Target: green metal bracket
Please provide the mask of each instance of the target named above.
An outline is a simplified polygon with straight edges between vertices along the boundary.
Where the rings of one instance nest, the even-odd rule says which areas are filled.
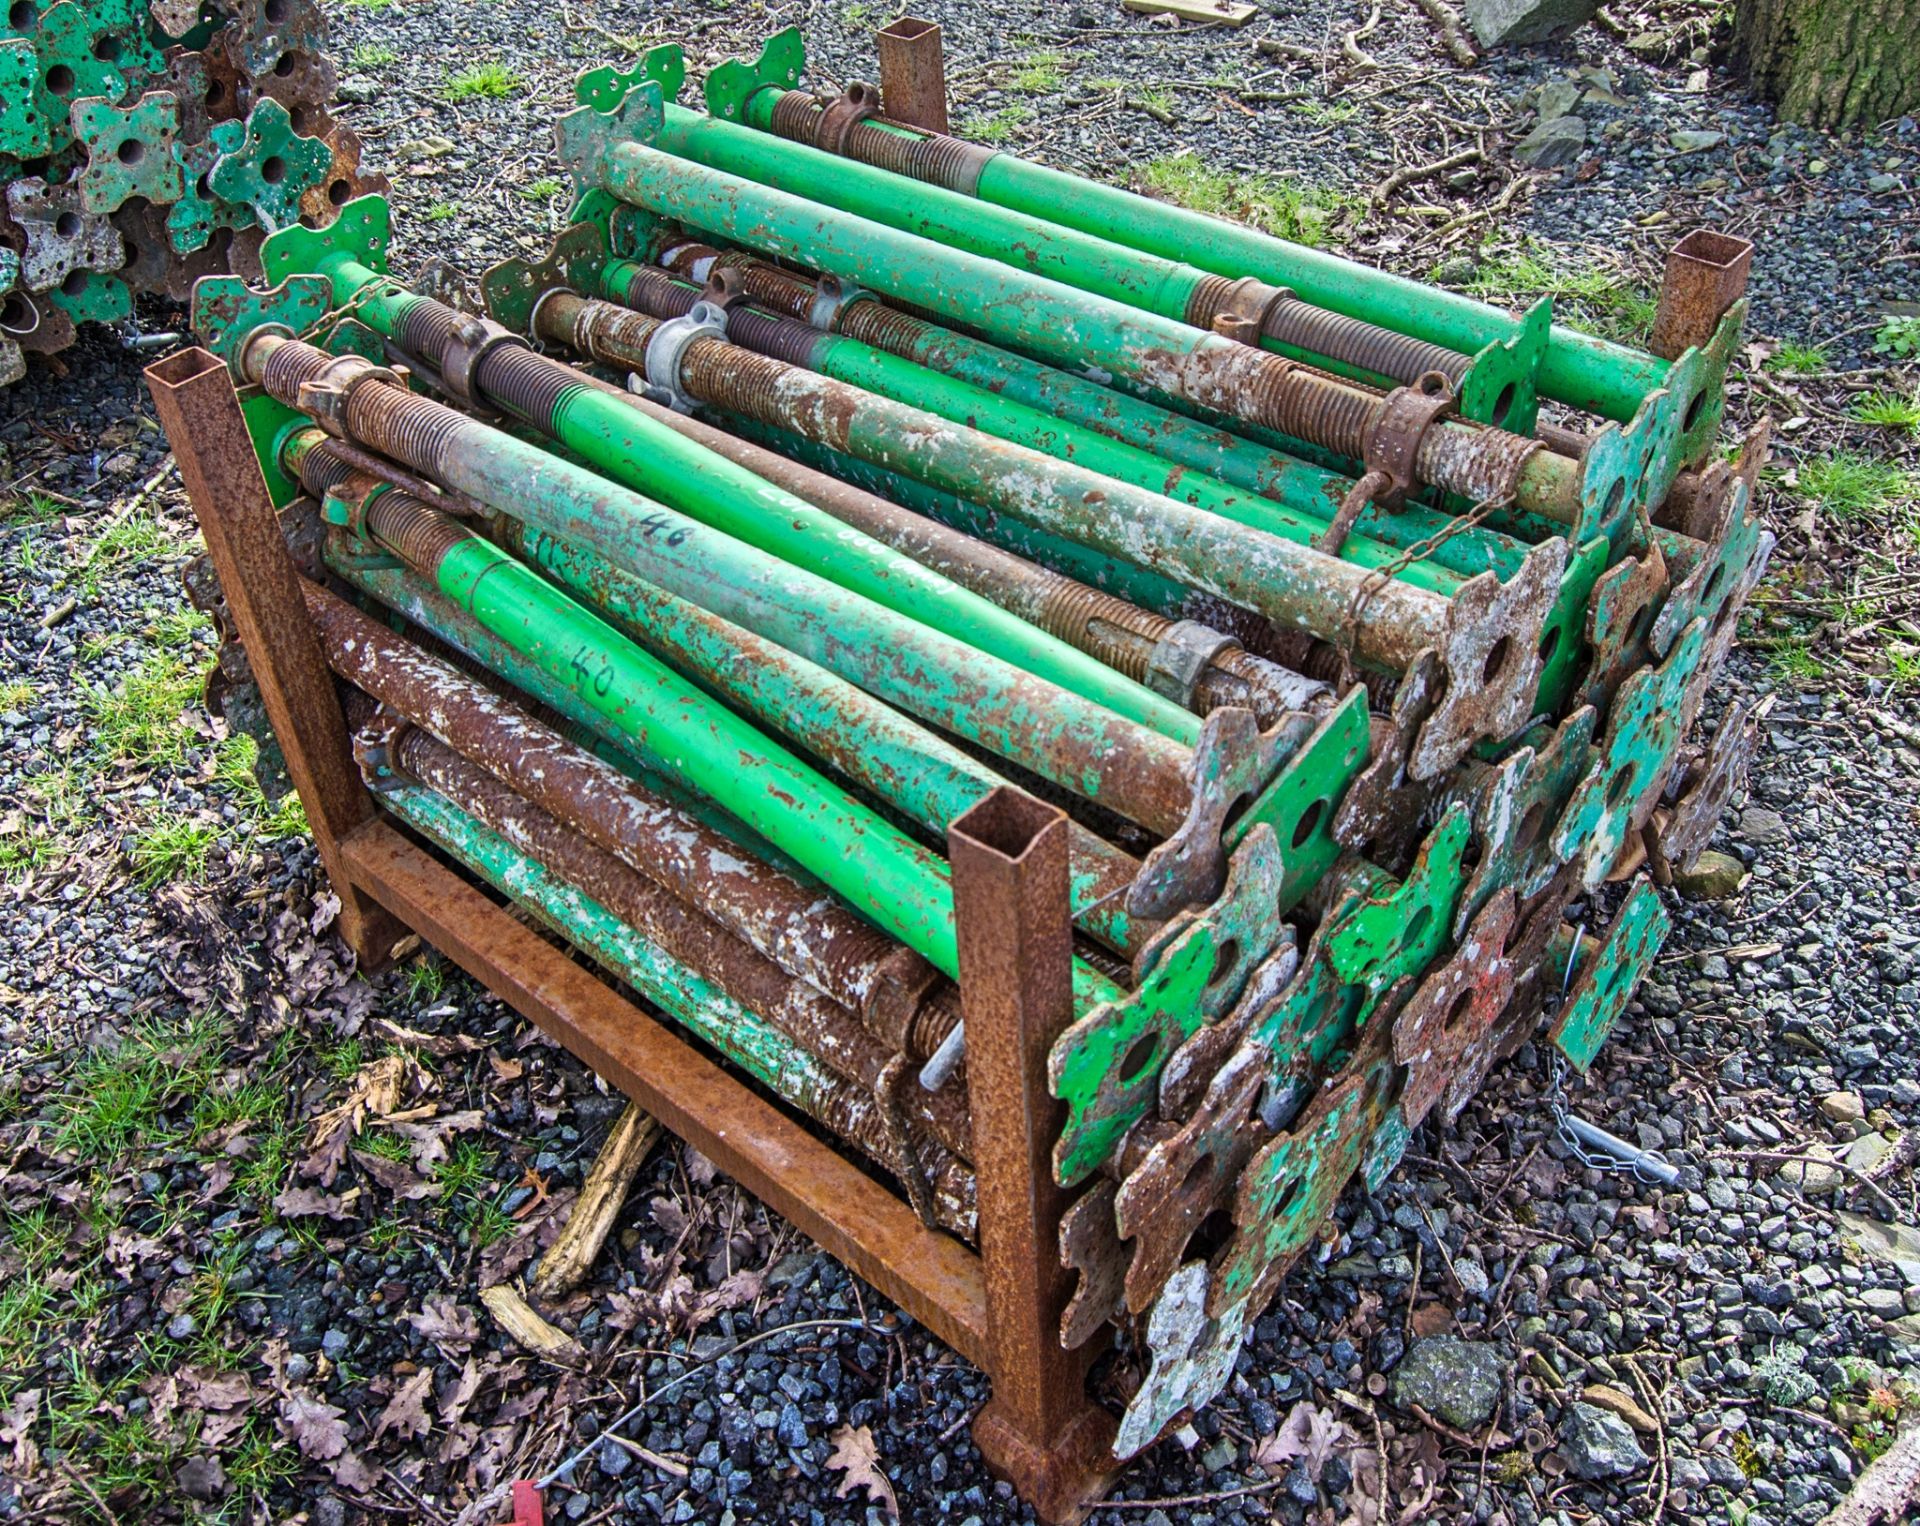
[[[1553,1041],[1577,1071],[1585,1072],[1649,968],[1672,926],[1653,885],[1641,879],[1618,912],[1604,944],[1582,970],[1550,1033]]]
[[[1286,870],[1279,892],[1279,912],[1290,911],[1338,858],[1341,850],[1332,833],[1340,801],[1365,762],[1371,737],[1365,686],[1356,686],[1345,695],[1229,831],[1229,847],[1236,847],[1258,825],[1270,826],[1281,845]]]
[[[1664,486],[1656,492],[1649,475],[1654,463],[1671,452],[1673,416],[1668,393],[1652,392],[1628,424],[1610,423],[1594,435],[1580,458],[1580,511],[1569,537],[1580,546],[1598,534],[1606,537],[1618,555],[1636,551],[1649,538],[1648,509],[1664,495]]]
[[[0,150],[0,154],[26,159],[46,154],[52,150],[56,130],[64,137],[64,125],[59,121],[66,104],[51,97],[45,89],[41,59],[32,41],[15,38],[0,44]]]
[[[88,162],[77,178],[85,205],[91,213],[108,214],[136,195],[160,206],[177,200],[181,190],[181,170],[170,149],[178,129],[178,100],[170,93],[150,92],[126,108],[116,108],[104,100],[77,100],[71,109],[75,137],[88,153]]]
[[[191,144],[175,142],[171,150],[182,171],[181,198],[169,209],[167,219],[169,241],[177,254],[185,255],[205,246],[217,228],[240,228],[253,225],[257,220],[251,206],[230,203],[210,193],[209,175],[220,158],[237,150],[245,136],[246,124],[236,120],[212,124],[206,139]]]
[[[1065,1030],[1048,1055],[1051,1093],[1067,1104],[1068,1115],[1054,1150],[1055,1177],[1062,1186],[1073,1186],[1106,1162],[1128,1129],[1154,1105],[1165,1059],[1204,1022],[1208,989],[1220,973],[1235,969],[1237,953],[1208,912],[1200,912],[1160,949],[1150,973],[1125,998],[1098,1006]]]
[[[604,168],[603,159],[608,149],[622,142],[655,142],[664,122],[664,107],[658,86],[647,80],[634,88],[609,112],[585,105],[561,116],[554,127],[558,156],[583,189],[603,189]]]
[[[1359,895],[1351,890],[1317,930],[1294,976],[1268,1011],[1253,1023],[1248,1039],[1265,1050],[1268,1079],[1262,1110],[1263,1122],[1274,1128],[1287,1128],[1336,1059],[1351,1050],[1365,994],[1361,987],[1340,980],[1326,954],[1326,936],[1349,914]]]
[[[1684,628],[1695,619],[1704,620],[1711,631],[1718,628],[1726,611],[1744,597],[1742,590],[1748,580],[1746,575],[1756,556],[1762,554],[1763,526],[1759,514],[1748,512],[1749,492],[1744,481],[1731,483],[1726,519],[1712,534],[1708,553],[1670,590],[1652,623],[1648,638],[1653,653],[1664,658]]]
[[[391,236],[391,213],[386,199],[378,195],[364,195],[344,204],[333,222],[319,230],[292,224],[271,235],[261,247],[261,261],[268,281],[283,281],[293,275],[321,272],[328,262],[344,259],[386,274]]]
[[[192,326],[204,345],[231,368],[237,368],[240,349],[251,334],[267,324],[280,325],[297,337],[323,321],[332,307],[331,284],[323,275],[293,275],[270,289],[256,292],[237,276],[204,277],[195,284],[191,306]]]
[[[1523,315],[1519,332],[1504,340],[1492,341],[1476,354],[1458,389],[1460,414],[1464,417],[1524,435],[1532,434],[1538,415],[1538,375],[1552,325],[1552,299],[1543,297]]]
[[[127,319],[132,314],[132,293],[126,283],[116,275],[96,270],[74,270],[63,282],[46,293],[48,299],[76,322],[114,323]]]
[[[1590,659],[1584,685],[1584,702],[1607,711],[1614,693],[1625,678],[1652,660],[1649,638],[1669,587],[1666,565],[1658,547],[1650,544],[1641,556],[1623,558],[1597,581],[1589,604],[1586,638]]]
[[[64,0],[40,15],[35,44],[45,92],[66,107],[90,100],[108,106],[126,96],[132,86],[130,71],[157,74],[163,63],[147,38],[145,6],[134,0]]]
[[[1535,715],[1560,714],[1571,694],[1575,679],[1585,659],[1587,611],[1593,590],[1612,557],[1611,543],[1602,535],[1583,543],[1569,559],[1554,605],[1544,624],[1541,638],[1542,674],[1536,693]]]
[[[1598,763],[1576,789],[1554,835],[1553,848],[1560,860],[1582,864],[1584,882],[1590,889],[1607,873],[1637,819],[1652,805],[1672,763],[1685,722],[1684,701],[1705,641],[1705,623],[1697,620],[1690,624],[1661,664],[1636,671],[1619,688],[1610,713]]]
[[[1749,305],[1748,299],[1742,298],[1725,313],[1703,352],[1695,384],[1687,396],[1680,399],[1680,431],[1677,446],[1677,468],[1704,463],[1715,449],[1724,412],[1726,376],[1737,352]]]
[[[333,354],[356,354],[383,365],[390,364],[384,337],[371,327],[355,319],[342,317],[327,325],[327,331],[322,341],[323,347]]]
[[[1464,883],[1464,852],[1471,837],[1471,817],[1463,805],[1451,805],[1420,848],[1404,880],[1397,883],[1376,871],[1373,884],[1327,938],[1327,956],[1336,975],[1346,982],[1363,986],[1375,1001],[1398,979],[1421,971],[1450,940],[1453,915]]]
[[[1194,921],[1205,919],[1217,951],[1215,966],[1201,996],[1202,1018],[1207,1023],[1217,1022],[1237,1004],[1251,974],[1288,936],[1278,902],[1284,869],[1282,854],[1270,829],[1252,832],[1228,861],[1226,883],[1219,897],[1202,911],[1173,919],[1142,946],[1134,961],[1135,984],[1145,984]]]
[[[684,85],[686,70],[684,52],[678,44],[665,44],[646,51],[632,70],[623,72],[610,65],[584,72],[575,83],[575,103],[604,112],[611,111],[634,89],[649,81],[658,86],[664,102],[676,102]]]
[[[743,122],[748,99],[763,88],[795,89],[806,65],[804,41],[799,27],[789,27],[769,37],[753,64],[743,59],[727,60],[709,73],[703,87],[709,114],[722,121]]]
[[[242,414],[271,498],[276,508],[283,507],[303,491],[300,485],[287,475],[281,463],[281,449],[287,435],[292,429],[312,427],[312,421],[257,387],[241,388],[240,399]]]
[[[1305,1249],[1361,1163],[1365,1151],[1368,1077],[1356,1070],[1318,1098],[1292,1130],[1277,1137],[1257,1153],[1242,1173],[1233,1212],[1237,1230],[1213,1268],[1208,1305],[1210,1311],[1224,1311],[1245,1302],[1258,1284]]]
[[[1523,899],[1538,893],[1550,881],[1560,862],[1553,849],[1554,830],[1579,784],[1593,769],[1597,711],[1583,706],[1550,732],[1544,729],[1484,775],[1469,799],[1480,854],[1462,896],[1453,929],[1455,938],[1463,935],[1469,922],[1502,889],[1512,885]]]
[[[322,182],[333,163],[333,152],[323,140],[296,135],[289,113],[281,103],[270,98],[259,101],[248,115],[240,145],[222,156],[206,175],[210,189],[226,201],[250,206],[263,225],[272,231],[298,222],[301,194]]]
[[[528,333],[534,306],[545,293],[558,289],[594,297],[600,290],[599,275],[611,258],[605,229],[592,223],[578,223],[562,232],[541,260],[509,259],[487,269],[480,278],[481,295],[489,316],[517,333]]]

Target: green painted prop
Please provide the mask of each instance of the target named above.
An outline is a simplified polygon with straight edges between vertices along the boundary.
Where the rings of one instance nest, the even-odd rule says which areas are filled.
[[[1236,915],[1218,919],[1210,908],[1190,915],[1158,941],[1134,992],[1088,1012],[1059,1036],[1048,1055],[1051,1093],[1066,1104],[1067,1115],[1054,1151],[1054,1176],[1063,1187],[1077,1184],[1103,1165],[1128,1129],[1154,1106],[1165,1060],[1206,1021],[1209,1010],[1224,1011],[1233,998],[1221,999],[1236,973],[1240,980],[1271,948],[1249,958],[1241,941],[1255,925]],[[1270,891],[1275,877],[1272,846],[1233,861],[1241,875],[1225,898],[1230,904],[1255,890]]]
[[[1366,761],[1370,740],[1370,725],[1364,686],[1356,686],[1325,716],[1271,784],[1252,803],[1229,834],[1229,847],[1259,824],[1272,828],[1281,845],[1284,873],[1277,897],[1280,912],[1291,910],[1338,858],[1341,850],[1332,833],[1343,795]]]
[[[1316,1099],[1293,1129],[1262,1147],[1242,1173],[1234,1207],[1236,1231],[1213,1265],[1207,1308],[1216,1315],[1247,1301],[1256,1287],[1305,1249],[1361,1163],[1366,1148],[1367,1075],[1353,1072]]]
[[[48,299],[75,322],[88,321],[114,323],[130,318],[132,311],[132,294],[126,283],[116,275],[98,270],[74,271],[60,285],[47,292]]]
[[[570,943],[581,948],[676,1021],[801,1109],[831,1082],[822,1063],[752,1011],[642,937],[602,905],[435,792],[410,784],[382,791],[381,804],[423,834]]]
[[[1012,665],[1060,687],[1062,708],[1093,726],[1129,721],[1190,747],[1199,739],[1200,724],[1190,713],[1071,646],[842,524],[833,517],[658,423],[584,380],[559,398],[552,419],[553,439],[607,477],[693,517],[685,522],[690,534],[710,526],[748,547],[778,559],[776,582],[792,583],[795,568],[816,574],[873,603],[974,649],[952,659],[974,676],[1008,680],[1004,665]],[[362,255],[384,252],[389,238],[387,204],[379,197],[362,197],[342,208],[334,223],[317,232],[294,225],[268,238],[261,255],[269,280],[313,272],[331,279],[335,306],[355,303],[357,316],[384,335],[393,335],[408,307],[420,299],[376,280],[379,268]],[[578,533],[572,526],[548,524],[559,533]],[[658,504],[649,504],[641,517],[657,516]],[[631,571],[650,576],[645,566],[626,563]],[[1102,720],[1089,706],[1114,713]]]
[[[1450,806],[1422,845],[1404,880],[1397,882],[1377,870],[1362,870],[1363,894],[1327,940],[1327,958],[1335,974],[1347,983],[1360,985],[1369,992],[1369,1008],[1395,981],[1421,971],[1450,940],[1452,921],[1464,880],[1463,858],[1471,833],[1471,818],[1464,806]]]

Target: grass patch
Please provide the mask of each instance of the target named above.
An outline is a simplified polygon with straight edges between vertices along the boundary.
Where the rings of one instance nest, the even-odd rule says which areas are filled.
[[[1768,665],[1775,678],[1782,683],[1800,686],[1813,684],[1826,676],[1827,668],[1806,645],[1785,644],[1775,647],[1769,654]]]
[[[440,202],[429,206],[425,214],[428,221],[435,222],[448,221],[459,215],[460,207],[456,202]]]
[[[1849,409],[1851,416],[1860,422],[1885,428],[1896,429],[1909,434],[1920,432],[1920,389],[1904,394],[1888,389],[1878,389],[1856,398]]]
[[[82,707],[93,726],[95,751],[103,758],[137,768],[177,764],[184,758],[186,733],[179,717],[196,698],[202,684],[202,669],[169,652],[159,652],[150,657],[112,689],[91,685],[83,689]]]
[[[0,525],[10,526],[43,524],[61,515],[67,506],[45,493],[30,491],[24,494],[10,496],[0,504]]]
[[[84,782],[78,770],[70,764],[29,777],[23,781],[24,810],[0,814],[0,877],[10,878],[57,863],[67,853],[70,834],[80,826],[87,809]]]
[[[565,188],[562,182],[553,176],[539,178],[519,188],[519,194],[531,200],[549,200],[561,194]]]
[[[1518,250],[1499,254],[1483,250],[1479,270],[1464,290],[1507,306],[1523,306],[1545,295],[1554,299],[1556,321],[1622,344],[1641,344],[1650,331],[1657,307],[1653,294],[1618,271],[1603,264],[1571,258],[1532,242]]]
[[[443,968],[436,962],[429,962],[424,960],[409,967],[406,973],[406,984],[408,997],[417,1004],[423,1004],[437,1000],[444,991],[446,982]]]
[[[36,691],[30,682],[20,680],[0,685],[0,711],[19,711],[31,703]]]
[[[227,1034],[224,1024],[212,1014],[199,1014],[179,1026],[150,1018],[136,1023],[115,1046],[88,1051],[75,1064],[60,1095],[52,1103],[53,1138],[56,1149],[76,1154],[102,1170],[137,1148],[157,1152],[179,1141],[180,1127],[167,1121],[176,1111],[186,1115],[213,1085]]]
[[[1310,246],[1326,244],[1333,222],[1353,204],[1353,199],[1331,189],[1301,186],[1289,180],[1258,174],[1236,174],[1211,168],[1190,152],[1148,161],[1137,172],[1141,190],[1201,213],[1242,221],[1275,236]]]
[[[271,840],[308,833],[309,825],[298,795],[290,789],[276,801],[266,796],[258,777],[258,744],[251,735],[233,732],[214,746],[213,778],[233,792],[250,819],[258,836]]]
[[[143,889],[152,889],[179,878],[198,878],[204,873],[208,855],[218,835],[212,824],[175,812],[164,812],[155,818],[133,838],[128,855],[137,882]]]
[[[988,143],[1004,142],[1012,138],[1019,129],[1031,121],[1035,114],[1032,107],[1022,104],[1014,104],[989,114],[978,113],[968,117],[961,125],[961,136]]]
[[[495,61],[448,74],[444,98],[455,103],[478,99],[503,99],[523,88],[523,82],[516,72],[504,64]]]
[[[399,60],[399,50],[392,45],[367,43],[356,46],[349,54],[349,65],[355,72],[368,73],[390,66]]]
[[[1783,343],[1764,361],[1764,369],[1775,374],[1805,377],[1822,374],[1828,367],[1828,357],[1821,346]]]
[[[1050,94],[1058,91],[1064,83],[1066,60],[1064,55],[1056,51],[1044,50],[1035,52],[1016,62],[1008,81],[1009,88],[1028,94]]]
[[[1853,519],[1871,515],[1900,500],[1912,497],[1917,490],[1913,478],[1891,462],[1851,452],[1842,451],[1800,463],[1797,474],[1800,492],[1836,518]]]

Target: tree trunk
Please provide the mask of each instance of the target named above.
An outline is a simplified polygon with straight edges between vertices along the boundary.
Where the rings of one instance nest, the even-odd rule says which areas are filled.
[[[1827,131],[1876,124],[1920,108],[1920,0],[1739,0],[1735,29],[1734,65],[1758,92],[1777,104],[1783,118]]]

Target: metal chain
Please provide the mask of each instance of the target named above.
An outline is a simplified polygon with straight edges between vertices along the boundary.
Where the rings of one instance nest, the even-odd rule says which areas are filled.
[[[1503,495],[1481,501],[1466,514],[1452,518],[1440,529],[1403,549],[1400,555],[1372,572],[1355,591],[1335,645],[1341,659],[1341,670],[1337,687],[1344,694],[1350,687],[1358,674],[1353,658],[1362,607],[1372,596],[1415,562],[1425,559],[1456,536],[1468,530],[1478,528],[1490,515],[1513,505],[1514,493],[1510,490]]]
[[[1566,1084],[1570,1066],[1564,1054],[1556,1048],[1551,1059],[1547,1104],[1558,1138],[1573,1158],[1585,1168],[1608,1175],[1629,1175],[1649,1186],[1672,1187],[1679,1171],[1656,1152],[1636,1147],[1572,1113],[1566,1103]],[[1583,925],[1577,925],[1559,996],[1562,1001],[1571,985],[1584,935]]]

